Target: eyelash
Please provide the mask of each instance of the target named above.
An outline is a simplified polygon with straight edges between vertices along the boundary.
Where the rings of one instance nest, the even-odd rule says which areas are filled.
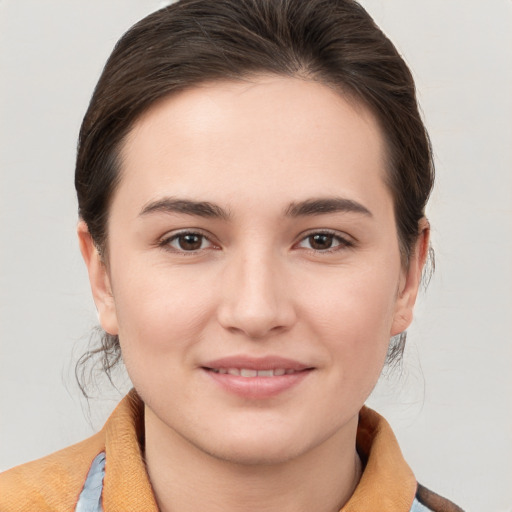
[[[201,247],[205,241],[209,242],[216,249],[215,244],[211,241],[207,235],[199,231],[189,230],[176,233],[161,240],[157,245],[169,251],[185,255],[194,255],[207,248]],[[303,249],[319,254],[326,254],[353,247],[355,243],[336,232],[328,230],[320,230],[318,231],[312,231],[303,235],[301,239],[293,246],[300,246],[300,244],[316,236],[323,236],[332,237],[332,241],[338,243],[333,247],[329,247],[326,249],[315,249],[311,247],[303,247]],[[186,250],[182,248],[172,247],[172,242],[179,241],[179,239],[186,236],[192,236],[199,237],[201,245],[198,249]]]
[[[315,236],[325,236],[332,237],[333,242],[336,241],[338,245],[323,250],[311,248],[312,247],[304,249],[315,252],[317,254],[327,254],[331,253],[348,248],[354,247],[354,242],[342,236],[337,232],[329,230],[319,230],[317,231],[312,231],[303,235],[298,244],[300,244],[309,239]]]
[[[200,231],[196,230],[186,230],[174,234],[163,239],[158,243],[158,246],[164,249],[172,252],[181,254],[186,255],[195,255],[204,248],[201,247],[197,249],[193,250],[188,250],[172,247],[171,243],[175,241],[179,241],[179,239],[188,235],[193,236],[200,237],[202,246],[204,241],[206,241],[215,246],[208,236]]]

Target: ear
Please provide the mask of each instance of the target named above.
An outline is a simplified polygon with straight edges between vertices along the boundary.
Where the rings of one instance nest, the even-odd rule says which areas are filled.
[[[422,218],[419,223],[420,233],[410,256],[409,264],[408,268],[403,269],[399,287],[391,333],[391,337],[404,332],[410,325],[413,318],[413,311],[422,277],[422,272],[429,252],[430,226],[427,218]]]
[[[115,303],[112,291],[110,280],[106,266],[88,230],[87,224],[84,221],[80,220],[77,227],[77,231],[81,253],[87,268],[94,301],[97,309],[100,323],[103,329],[109,334],[114,335],[118,335],[118,327]]]

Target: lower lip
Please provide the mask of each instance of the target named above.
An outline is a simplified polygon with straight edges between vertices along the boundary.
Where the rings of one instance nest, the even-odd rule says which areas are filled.
[[[294,387],[304,380],[312,372],[311,368],[291,374],[286,374],[281,376],[265,377],[243,377],[235,375],[217,373],[213,371],[203,368],[204,372],[224,389],[229,392],[244,398],[251,399],[265,399],[274,397]]]

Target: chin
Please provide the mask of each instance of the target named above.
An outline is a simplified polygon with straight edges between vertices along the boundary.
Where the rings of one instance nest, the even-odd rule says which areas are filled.
[[[304,450],[298,449],[289,442],[285,444],[273,442],[269,443],[267,439],[263,443],[255,440],[246,440],[235,441],[223,446],[205,447],[201,448],[215,459],[243,466],[273,466],[285,463],[294,459],[301,454]]]
[[[321,432],[308,431],[303,424],[294,425],[275,419],[269,423],[253,421],[251,425],[246,422],[236,424],[226,425],[220,429],[210,430],[209,435],[198,437],[194,440],[189,438],[199,449],[217,459],[241,465],[251,466],[258,465],[279,465],[306,454],[325,441],[332,433],[327,431]]]

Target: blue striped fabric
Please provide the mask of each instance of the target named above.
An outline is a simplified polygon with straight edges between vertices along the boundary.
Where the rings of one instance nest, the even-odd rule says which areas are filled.
[[[410,510],[410,512],[433,512],[433,511],[422,504],[415,498],[412,506]]]
[[[97,455],[93,461],[75,509],[75,512],[103,512],[101,497],[103,486],[103,481],[105,473],[105,453],[103,452]]]

